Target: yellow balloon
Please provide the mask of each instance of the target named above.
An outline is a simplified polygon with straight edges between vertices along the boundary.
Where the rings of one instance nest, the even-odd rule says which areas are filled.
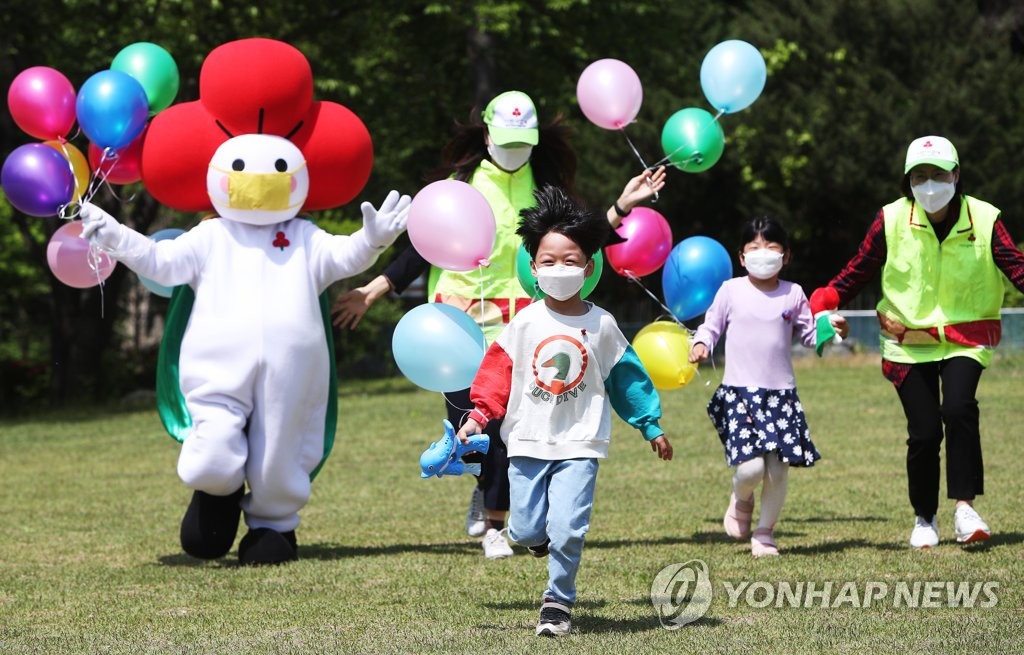
[[[73,195],[73,201],[80,202],[83,195],[88,188],[91,171],[86,157],[77,147],[67,142],[62,143],[55,140],[50,140],[43,143],[59,151],[68,161],[74,175],[75,183],[75,187]]]
[[[682,326],[672,321],[656,321],[642,328],[635,336],[632,345],[642,363],[650,376],[656,388],[660,390],[669,390],[684,387],[696,374],[696,365],[689,362],[688,358],[691,346],[689,332]]]

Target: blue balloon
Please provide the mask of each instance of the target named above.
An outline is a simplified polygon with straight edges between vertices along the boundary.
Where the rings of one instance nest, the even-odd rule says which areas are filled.
[[[139,275],[139,280],[148,290],[156,295],[167,298],[171,297],[174,288],[161,285],[149,279]],[[158,241],[169,239],[173,239],[186,231],[178,228],[166,228],[158,231],[149,236],[151,240]]]
[[[764,58],[754,46],[742,40],[727,40],[716,45],[707,53],[702,63],[700,73],[701,86],[705,96],[713,107],[725,113],[735,113],[749,106],[759,97],[765,86],[767,74]]]
[[[662,281],[665,303],[679,321],[685,321],[703,314],[710,306],[720,286],[732,276],[732,261],[726,249],[716,240],[702,236],[694,236],[681,241],[671,251],[663,269]]]
[[[147,95],[141,83],[126,73],[116,70],[105,70],[94,74],[79,88],[76,104],[76,113],[79,124],[91,142],[101,149],[108,148],[118,149],[127,146],[142,132],[148,119],[149,107]]]
[[[480,327],[467,313],[445,303],[427,303],[413,308],[400,319],[393,332],[392,349],[395,360],[403,375],[419,387],[432,391],[447,392],[462,390],[470,387],[485,352],[485,337]]]

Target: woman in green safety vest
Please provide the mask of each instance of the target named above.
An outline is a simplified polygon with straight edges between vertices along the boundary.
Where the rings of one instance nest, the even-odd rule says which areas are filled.
[[[428,301],[448,303],[466,312],[478,322],[490,343],[516,313],[534,299],[518,280],[516,259],[522,241],[515,233],[520,211],[535,206],[534,190],[549,184],[573,193],[577,159],[569,139],[572,132],[559,115],[549,124],[540,126],[532,98],[520,91],[506,91],[493,98],[481,113],[477,108],[441,151],[442,165],[431,177],[435,179],[453,178],[471,184],[487,199],[496,221],[496,241],[487,268],[464,273],[433,268],[411,246],[398,256],[379,277],[340,296],[333,307],[336,326],[354,328],[371,304],[390,291],[402,291],[429,268]],[[492,438],[467,512],[466,529],[471,536],[481,537],[485,556],[491,560],[513,555],[502,528],[509,505],[506,449],[499,435],[500,421],[492,421],[484,431]],[[606,215],[614,228],[638,204],[656,194],[665,185],[665,168],[646,170],[629,180]],[[445,394],[448,420],[458,429],[472,408],[468,389]]]
[[[882,298],[877,305],[884,376],[894,384],[907,419],[908,438],[906,461],[910,502],[916,516],[909,543],[917,549],[939,544],[936,516],[939,500],[941,442],[946,439],[946,481],[947,497],[954,500],[953,531],[959,544],[989,539],[991,530],[972,505],[984,491],[984,474],[976,393],[982,371],[989,365],[1000,338],[1000,310],[1004,294],[1003,275],[1024,292],[1024,256],[1010,236],[996,206],[963,194],[958,154],[952,143],[939,135],[916,138],[908,147],[902,183],[903,197],[879,210],[856,254],[829,284],[838,294],[840,307],[848,302],[880,271]]]

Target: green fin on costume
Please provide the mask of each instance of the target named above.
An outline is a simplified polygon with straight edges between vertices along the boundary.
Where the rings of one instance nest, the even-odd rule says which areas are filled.
[[[159,350],[156,379],[156,391],[159,416],[168,434],[180,443],[188,436],[192,424],[179,383],[179,365],[181,342],[190,317],[195,298],[194,290],[186,284],[174,288],[169,305],[165,327]],[[310,475],[311,480],[315,478],[325,462],[333,447],[337,423],[337,384],[334,341],[326,290],[319,298],[321,313],[324,326],[329,366],[328,400],[325,416],[324,447],[322,459]]]
[[[816,321],[816,344],[815,349],[818,356],[822,356],[825,345],[833,340],[837,334],[834,327],[829,320],[829,313],[826,312],[821,314]]]

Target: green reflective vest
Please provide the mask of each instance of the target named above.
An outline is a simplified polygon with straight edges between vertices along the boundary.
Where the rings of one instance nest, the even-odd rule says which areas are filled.
[[[911,200],[904,198],[883,207],[887,257],[882,269],[882,299],[876,307],[879,314],[899,322],[910,330],[904,338],[898,339],[883,331],[881,342],[882,358],[895,362],[912,363],[936,361],[955,356],[968,356],[985,366],[991,362],[992,348],[998,341],[998,324],[1003,297],[1002,273],[992,258],[992,231],[1000,211],[990,204],[964,195],[959,217],[945,239],[940,243],[924,211]],[[955,325],[957,334],[994,323],[996,330],[987,330],[991,336],[978,339],[978,346],[957,343],[947,338]]]

